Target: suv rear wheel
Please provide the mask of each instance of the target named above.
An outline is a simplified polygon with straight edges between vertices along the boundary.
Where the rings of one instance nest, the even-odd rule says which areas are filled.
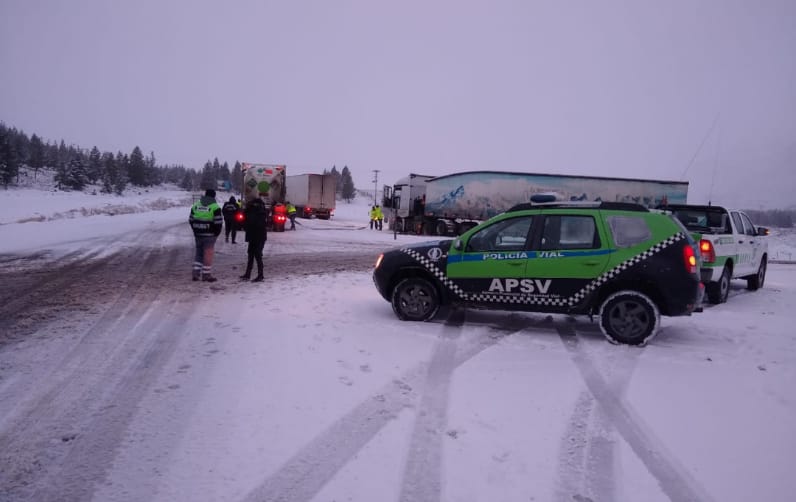
[[[437,312],[440,306],[439,296],[435,287],[428,281],[422,278],[417,277],[413,277],[402,280],[393,290],[391,301],[394,311],[399,319],[403,320],[420,321],[426,321],[432,319]]]
[[[660,313],[654,302],[646,295],[637,291],[624,290],[612,294],[603,302],[600,309],[599,320],[601,330],[608,340],[614,343],[620,343],[632,345],[643,345],[653,338],[657,331],[660,324]]]

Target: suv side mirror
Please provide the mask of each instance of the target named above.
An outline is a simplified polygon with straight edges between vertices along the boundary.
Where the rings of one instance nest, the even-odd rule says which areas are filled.
[[[757,235],[760,236],[766,236],[770,234],[770,229],[766,227],[757,227]]]
[[[453,245],[454,249],[461,251],[463,247],[463,241],[462,243],[461,239],[456,239]]]

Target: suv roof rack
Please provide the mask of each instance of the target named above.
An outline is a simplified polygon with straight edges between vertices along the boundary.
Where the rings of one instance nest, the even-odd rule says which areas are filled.
[[[560,208],[591,208],[609,210],[636,211],[641,212],[649,212],[649,209],[642,205],[634,203],[616,202],[596,201],[592,202],[580,201],[561,201],[557,202],[533,203],[526,203],[518,204],[509,209],[507,212],[535,209]]]

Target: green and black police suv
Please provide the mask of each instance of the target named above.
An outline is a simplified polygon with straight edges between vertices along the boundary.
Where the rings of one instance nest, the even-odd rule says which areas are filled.
[[[678,220],[671,215],[634,204],[598,202],[590,204],[575,203],[521,204],[471,229],[455,239],[420,243],[391,250],[379,255],[373,275],[378,292],[391,304],[396,315],[403,320],[425,321],[433,318],[442,304],[501,310],[597,315],[602,332],[610,342],[643,345],[657,333],[661,315],[672,316],[689,315],[700,306],[704,289],[700,282],[697,244]]]

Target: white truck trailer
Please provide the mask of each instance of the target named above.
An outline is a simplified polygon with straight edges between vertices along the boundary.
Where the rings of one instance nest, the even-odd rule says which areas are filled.
[[[286,180],[286,193],[285,200],[289,202],[296,207],[297,215],[304,218],[330,219],[336,206],[336,178],[330,174],[300,174],[288,176]]]
[[[575,201],[603,201],[637,203],[648,207],[687,202],[688,182],[656,180],[491,171],[471,171],[436,177],[414,174],[401,179],[392,186],[385,186],[383,205],[390,227],[400,232],[412,232],[430,235],[457,235],[492,217],[505,211],[517,204],[530,202],[531,196],[542,193],[554,193],[560,200]]]

